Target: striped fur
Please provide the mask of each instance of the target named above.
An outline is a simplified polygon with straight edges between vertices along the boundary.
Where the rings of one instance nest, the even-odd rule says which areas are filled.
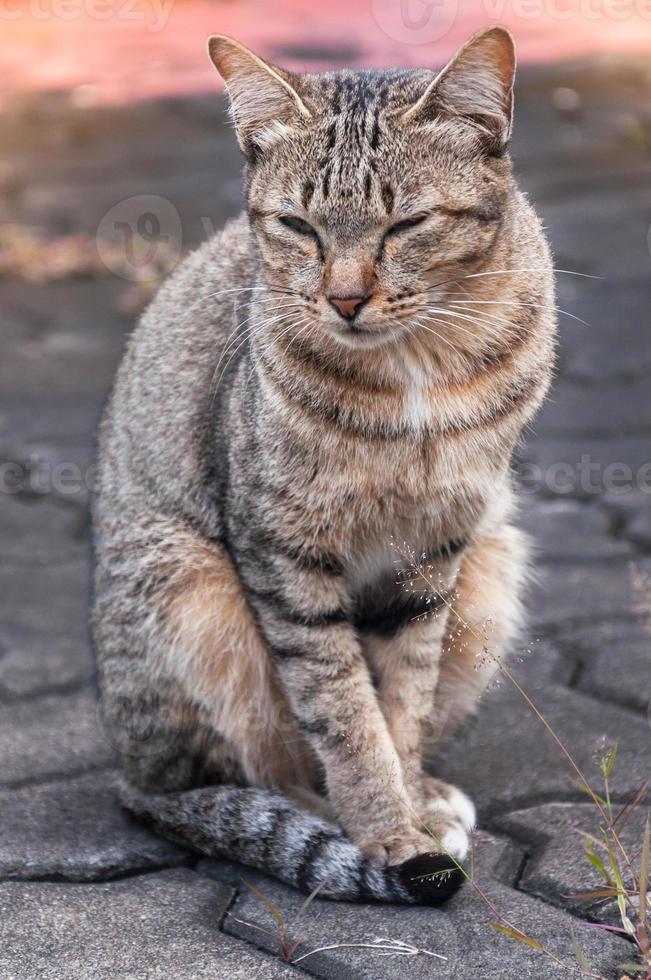
[[[166,836],[210,856],[226,856],[275,875],[287,883],[309,893],[318,887],[322,898],[438,904],[457,891],[460,876],[456,870],[451,870],[445,856],[433,853],[417,857],[398,867],[380,867],[365,858],[339,827],[301,809],[282,795],[261,789],[226,786],[199,789],[185,793],[145,794],[125,783],[122,790],[122,799],[132,812]]]
[[[438,902],[458,886],[460,875],[423,877],[464,858],[475,811],[461,791],[424,775],[421,761],[472,707],[491,676],[490,665],[477,669],[484,642],[459,630],[459,621],[492,621],[490,642],[502,654],[517,631],[527,548],[512,523],[511,453],[548,388],[554,350],[554,294],[549,253],[537,218],[513,182],[508,154],[514,57],[510,36],[496,29],[472,39],[438,77],[428,70],[293,75],[266,64],[229,38],[212,38],[209,52],[228,84],[238,138],[246,157],[247,212],[189,258],[162,289],[132,338],[101,428],[100,487],[94,510],[97,561],[94,627],[105,725],[124,756],[126,805],[167,834],[203,851],[243,860],[307,890],[327,878],[322,894],[338,898]],[[354,322],[337,313],[332,297],[363,297]],[[411,555],[421,556],[437,592],[420,587]]]

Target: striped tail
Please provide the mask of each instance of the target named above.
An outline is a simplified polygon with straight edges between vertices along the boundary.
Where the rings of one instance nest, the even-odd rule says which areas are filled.
[[[319,896],[333,899],[438,905],[455,893],[463,880],[463,874],[448,856],[434,853],[419,855],[397,866],[379,867],[370,863],[338,827],[304,810],[283,795],[262,789],[222,785],[175,793],[149,795],[124,782],[121,791],[122,802],[132,813],[168,838],[210,856],[228,858],[263,871],[304,892],[310,892],[320,884]]]

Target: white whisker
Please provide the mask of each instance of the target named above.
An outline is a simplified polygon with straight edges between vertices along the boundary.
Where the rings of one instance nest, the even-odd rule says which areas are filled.
[[[449,346],[453,350],[455,354],[460,355],[461,352],[448,340],[430,327],[426,326],[421,317],[417,317],[414,323],[420,328],[434,335],[438,339]],[[427,318],[431,322],[442,323],[439,321],[434,318]]]
[[[258,355],[252,359],[252,368],[247,379],[246,385],[248,385],[254,372],[263,356],[271,350],[295,326],[300,327],[298,332],[289,342],[286,347],[285,353],[293,341],[308,327],[312,325],[305,317],[301,317],[282,330],[279,336],[268,339],[265,346],[255,353]]]
[[[233,339],[239,339],[241,330],[260,313],[257,310],[248,316],[244,321],[237,323],[234,329],[229,335],[222,350],[220,361],[227,354],[229,345]],[[300,308],[301,304],[293,303],[278,304],[275,299],[271,299],[267,302],[273,302],[274,306],[273,311],[283,310],[293,308]],[[217,369],[220,362],[218,360]]]
[[[504,332],[504,328],[514,328],[518,326],[517,321],[504,317],[500,317],[494,313],[483,311],[481,311],[481,320],[476,321],[483,323],[487,321],[483,318],[487,318],[489,324],[493,327],[497,328],[500,334]],[[449,306],[454,307],[455,303],[451,303]]]
[[[430,307],[427,311],[437,314],[457,318],[481,326],[485,333],[497,339],[501,337],[502,332],[479,318],[460,313],[456,311],[442,308]],[[476,334],[456,323],[449,325],[458,330],[465,333],[474,339],[478,339]]]
[[[547,304],[533,303],[529,303],[518,301],[495,300],[491,301],[487,300],[478,299],[474,300],[456,300],[455,303],[466,305],[503,305],[523,307],[538,308],[560,313],[569,317],[589,327],[589,323],[581,318],[557,306]]]
[[[467,274],[454,278],[449,279],[433,285],[428,289],[433,289],[439,286],[454,282],[460,282],[468,279],[492,276],[495,275],[505,275],[536,272],[546,274],[546,270],[539,267],[524,267],[524,268],[492,270],[483,272]],[[597,280],[603,277],[583,273],[571,270],[553,268],[552,272],[560,274],[567,274]]]
[[[254,332],[263,330],[275,323],[281,322],[295,315],[292,311],[282,313],[276,316],[270,316],[261,321],[253,322],[243,333],[234,339],[239,341],[230,354],[220,373],[219,377],[215,384],[215,378],[224,354],[220,358],[213,374],[213,379],[211,383],[211,388],[214,383],[214,389],[212,397],[212,401],[213,407],[217,391],[221,382],[233,359],[244,345],[246,344]]]

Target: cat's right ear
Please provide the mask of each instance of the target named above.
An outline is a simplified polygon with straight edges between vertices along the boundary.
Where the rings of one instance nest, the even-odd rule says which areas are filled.
[[[487,140],[490,148],[496,152],[504,149],[510,138],[513,114],[513,89],[516,63],[514,39],[505,28],[495,27],[480,31],[470,39],[434,79],[416,104],[409,109],[402,118],[406,121],[428,121],[447,116],[464,118]]]
[[[238,42],[226,36],[219,35],[210,37],[208,43],[209,56],[224,80],[230,97],[231,112],[240,146],[249,160],[255,160],[261,152],[278,139],[290,132],[293,126],[302,119],[308,121],[311,115],[295,88],[290,74],[264,61]]]

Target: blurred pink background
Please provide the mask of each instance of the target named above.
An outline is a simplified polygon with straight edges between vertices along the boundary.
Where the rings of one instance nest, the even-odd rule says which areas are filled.
[[[291,68],[319,68],[342,65],[440,65],[472,32],[493,23],[505,24],[515,33],[521,62],[535,62],[628,51],[651,51],[651,0],[327,0],[322,4],[309,0],[0,0],[0,100],[6,101],[13,93],[37,90],[70,90],[80,105],[117,104],[156,96],[209,90],[220,85],[205,53],[206,37],[212,33],[229,33],[264,55]]]

